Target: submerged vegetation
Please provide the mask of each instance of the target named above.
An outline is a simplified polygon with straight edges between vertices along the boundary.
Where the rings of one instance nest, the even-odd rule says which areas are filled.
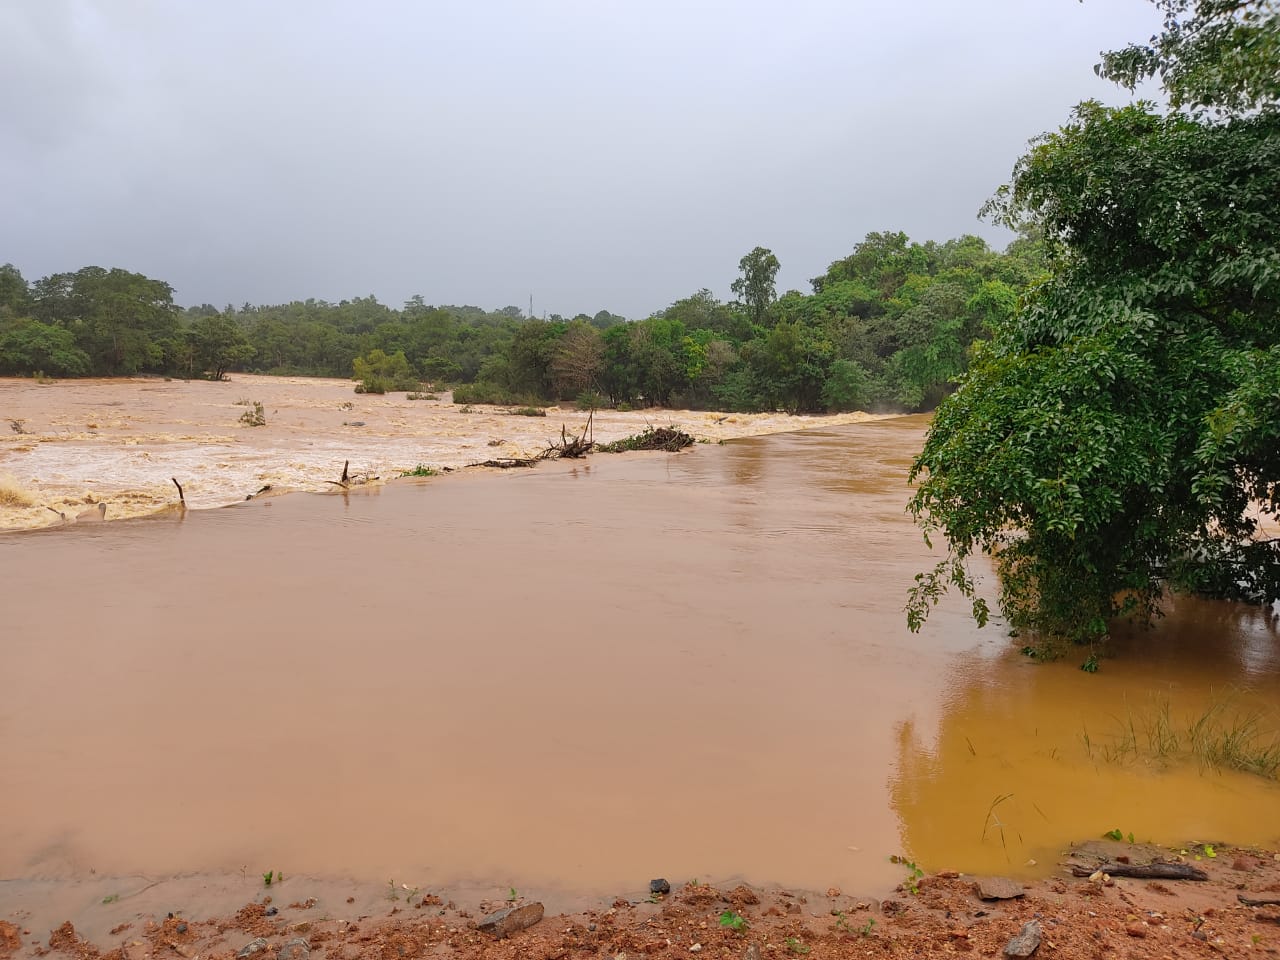
[[[1173,763],[1193,760],[1203,768],[1214,770],[1229,769],[1280,780],[1280,732],[1261,711],[1242,712],[1234,709],[1228,700],[1219,700],[1198,713],[1180,718],[1174,716],[1168,699],[1159,698],[1143,711],[1128,710],[1124,716],[1114,718],[1114,728],[1096,739],[1085,729],[1081,739],[1089,758],[1124,764],[1139,762]]]
[[[419,464],[411,470],[403,471],[399,477],[431,477],[439,475],[441,471],[423,464]]]
[[[0,475],[0,506],[23,508],[32,506],[37,501],[27,491],[13,479]]]
[[[1280,539],[1261,536],[1258,517],[1274,517],[1280,505],[1280,218],[1280,10],[1274,0],[1160,0],[1166,30],[1152,42],[1105,55],[1097,72],[1128,87],[1157,75],[1173,107],[1165,112],[1149,101],[1112,109],[1090,101],[1078,106],[1065,126],[1034,141],[988,209],[998,221],[1042,238],[1050,277],[1030,291],[1020,309],[991,318],[992,339],[976,347],[957,390],[941,403],[911,477],[918,485],[910,508],[927,537],[945,537],[947,557],[918,579],[908,604],[908,624],[916,630],[949,586],[968,596],[980,624],[989,614],[966,564],[975,553],[992,555],[1000,575],[999,606],[1013,630],[1085,644],[1104,638],[1115,617],[1151,620],[1166,589],[1259,602],[1280,598]]]

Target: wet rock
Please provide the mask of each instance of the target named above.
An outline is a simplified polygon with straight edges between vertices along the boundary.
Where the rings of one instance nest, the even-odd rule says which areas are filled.
[[[670,884],[666,879],[662,878],[650,880],[649,887],[650,893],[654,895],[664,895],[669,894],[671,889]]]
[[[497,938],[502,939],[510,936],[514,933],[533,926],[543,918],[544,910],[543,904],[539,901],[498,911],[482,919],[477,926],[480,931],[494,934]]]
[[[22,947],[21,937],[18,928],[13,924],[7,921],[0,921],[0,955],[15,952]]]
[[[239,960],[256,955],[266,950],[268,946],[268,941],[262,937],[258,937],[246,944],[236,955]]]
[[[1004,949],[1004,957],[1009,958],[1024,958],[1031,957],[1039,948],[1042,937],[1042,931],[1038,921],[1032,920],[1025,924],[1017,935],[1010,940]]]
[[[978,879],[975,885],[978,896],[983,900],[1001,900],[1019,898],[1024,896],[1025,891],[1020,883],[1011,879],[1002,877],[986,877]]]
[[[276,916],[278,913],[278,908],[274,906],[268,908],[265,912],[265,916]]]
[[[178,934],[184,934],[188,932],[188,925],[184,922],[179,922],[175,929]]]
[[[282,945],[277,954],[278,960],[308,960],[310,953],[309,943],[304,938],[294,938]]]

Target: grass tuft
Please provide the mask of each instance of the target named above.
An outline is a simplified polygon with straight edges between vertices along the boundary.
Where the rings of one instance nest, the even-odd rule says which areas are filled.
[[[36,502],[35,498],[30,494],[13,479],[5,476],[0,476],[0,506],[15,507],[19,508],[35,506]]]
[[[1104,738],[1094,738],[1086,731],[1082,738],[1087,754],[1091,759],[1097,756],[1109,763],[1128,764],[1142,760],[1169,764],[1182,760],[1195,760],[1203,769],[1218,770],[1231,769],[1271,779],[1280,779],[1280,732],[1262,711],[1234,711],[1230,700],[1218,700],[1199,713],[1180,720],[1174,716],[1168,698],[1156,698],[1148,709],[1136,711],[1129,709],[1123,717],[1115,717],[1115,730]]]

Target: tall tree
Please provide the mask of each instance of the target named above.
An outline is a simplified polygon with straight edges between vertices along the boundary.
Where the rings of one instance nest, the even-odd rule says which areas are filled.
[[[731,284],[731,289],[746,309],[752,322],[758,324],[763,323],[773,302],[776,298],[775,287],[776,278],[780,265],[778,259],[769,249],[758,246],[739,260],[740,277]]]
[[[910,508],[927,533],[946,536],[948,557],[918,579],[907,611],[914,629],[950,583],[972,598],[979,621],[987,612],[965,564],[976,551],[994,554],[1000,575],[1000,606],[1014,627],[1035,629],[1043,639],[1099,640],[1117,615],[1151,618],[1167,588],[1255,600],[1280,596],[1280,542],[1259,537],[1257,515],[1280,510],[1280,219],[1280,90],[1280,22],[1275,1],[1162,0],[1167,31],[1152,44],[1105,56],[1099,72],[1124,82],[1159,73],[1176,111],[1161,114],[1148,102],[1112,110],[1092,102],[1079,105],[1066,127],[1036,140],[991,208],[1007,224],[1030,222],[1043,233],[1052,274],[978,354],[958,390],[941,405],[912,475],[919,486]]]
[[[0,265],[0,318],[5,316],[16,317],[24,316],[28,312],[30,304],[30,294],[28,286],[17,267],[10,263]]]
[[[197,318],[186,332],[190,345],[194,367],[213,381],[225,380],[227,371],[234,368],[241,368],[253,358],[255,350],[248,340],[241,326],[232,318],[219,314]]]

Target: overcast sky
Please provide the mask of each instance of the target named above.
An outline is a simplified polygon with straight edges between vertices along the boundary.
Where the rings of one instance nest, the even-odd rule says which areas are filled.
[[[418,292],[430,303],[513,304],[568,315],[605,309],[639,318],[705,286],[726,298],[741,255],[759,244],[781,259],[780,289],[801,288],[872,230],[903,230],[919,241],[976,232],[1001,247],[1009,237],[975,218],[977,209],[1007,176],[1029,137],[1057,126],[1082,98],[1124,103],[1129,97],[1091,72],[1099,51],[1152,35],[1158,14],[1147,0],[627,0],[208,0],[4,0],[0,7],[0,262],[14,262],[28,279],[92,264],[121,267],[171,282],[179,304],[275,303],[312,297],[334,301],[371,294],[394,306]]]

